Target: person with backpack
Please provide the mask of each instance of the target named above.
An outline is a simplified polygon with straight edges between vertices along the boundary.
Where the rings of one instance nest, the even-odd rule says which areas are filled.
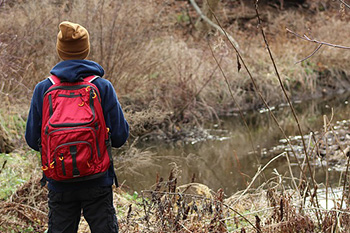
[[[41,159],[43,174],[42,185],[48,182],[49,193],[48,198],[49,212],[48,233],[77,232],[82,212],[87,221],[92,233],[107,232],[118,232],[118,225],[113,202],[112,188],[113,182],[117,183],[111,151],[111,147],[121,147],[126,141],[129,135],[129,126],[125,118],[113,86],[110,81],[103,78],[104,70],[98,63],[87,59],[90,49],[89,33],[82,25],[66,21],[60,23],[56,46],[57,54],[63,60],[52,68],[50,77],[38,83],[34,90],[27,121],[25,136],[28,145],[33,149],[41,152]]]

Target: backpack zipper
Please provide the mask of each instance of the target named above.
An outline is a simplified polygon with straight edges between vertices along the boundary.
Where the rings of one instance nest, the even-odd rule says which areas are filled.
[[[95,136],[96,140],[96,146],[98,157],[100,158],[101,156],[99,142],[97,135],[98,128],[98,124],[96,122],[95,127],[96,128],[88,127],[71,128],[64,128],[55,130],[49,133],[48,132],[48,125],[46,128],[45,133],[46,133],[48,137],[53,133],[61,131],[70,130],[88,129],[92,130]]]
[[[61,160],[62,173],[65,177],[66,176],[66,172],[65,168],[64,159],[63,153],[61,153],[59,157],[60,162]]]
[[[68,95],[64,94],[58,94],[58,97],[73,98],[82,97],[82,95],[80,94],[72,94]]]
[[[44,96],[50,92],[58,89],[69,90],[77,90],[83,88],[90,87],[95,91],[96,95],[98,92],[96,88],[94,86],[86,84],[82,84],[82,85],[63,86],[59,86],[53,87],[47,90],[44,94]],[[101,103],[101,101],[100,97],[98,94],[97,96],[98,98]]]

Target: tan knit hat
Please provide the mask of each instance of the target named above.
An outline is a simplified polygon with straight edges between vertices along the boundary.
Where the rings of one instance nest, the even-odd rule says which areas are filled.
[[[60,30],[57,36],[57,42],[56,46],[57,52],[59,56],[62,60],[74,60],[85,59],[89,54],[90,49],[89,34],[87,30],[82,26],[78,24],[66,21],[60,22],[59,28]]]

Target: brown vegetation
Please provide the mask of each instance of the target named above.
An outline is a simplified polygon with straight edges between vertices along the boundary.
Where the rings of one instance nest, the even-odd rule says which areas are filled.
[[[239,106],[244,110],[258,107],[262,105],[245,71],[238,71],[234,52],[226,42],[226,38],[214,31],[209,32],[208,40],[194,35],[194,23],[199,18],[192,6],[185,1],[120,1],[52,1],[44,0],[39,4],[28,1],[5,1],[0,8],[0,14],[3,19],[0,24],[0,64],[2,72],[0,76],[2,84],[0,88],[2,100],[7,95],[12,104],[25,103],[23,110],[26,111],[34,85],[49,75],[49,69],[59,61],[55,53],[55,40],[58,22],[66,19],[83,24],[90,32],[92,40],[92,51],[90,58],[100,63],[106,70],[106,76],[114,85],[131,124],[132,135],[137,136],[160,129],[174,133],[174,124],[189,122],[193,123],[238,111]],[[291,5],[286,1],[283,12],[275,7],[274,1],[260,4],[263,23],[284,82],[289,95],[296,99],[330,93],[349,88],[348,71],[348,53],[334,49],[325,49],[316,56],[300,64],[293,64],[311,53],[314,46],[287,33],[286,27],[300,33],[308,33],[312,36],[335,43],[350,44],[346,35],[348,25],[345,17],[334,10],[339,9],[339,4],[329,1],[322,3],[307,1],[307,5]],[[239,1],[221,1],[216,12],[223,26],[237,41],[261,91],[270,105],[283,102],[282,94],[275,90],[278,84],[258,30],[256,29],[257,21],[252,3]],[[210,44],[228,78],[236,102],[231,98],[226,84],[211,54],[208,44]]]
[[[176,165],[170,172],[168,180],[158,176],[155,185],[148,190],[143,190],[140,194],[134,193],[133,197],[123,192],[123,186],[114,190],[114,204],[117,208],[120,232],[259,232],[335,232],[346,232],[350,229],[349,208],[338,209],[342,201],[341,196],[336,197],[333,192],[328,194],[328,201],[333,207],[325,208],[324,199],[320,199],[320,192],[308,196],[308,190],[303,190],[301,185],[299,194],[296,190],[289,189],[285,184],[289,177],[278,174],[256,189],[251,188],[237,193],[227,198],[220,188],[216,193],[204,185],[193,182],[185,185],[177,186],[178,172]],[[0,203],[0,229],[4,232],[42,232],[47,228],[47,189],[39,189],[39,178],[34,177],[21,187],[6,201]],[[79,227],[79,232],[90,232],[84,218]],[[318,208],[314,207],[315,195],[319,197]]]

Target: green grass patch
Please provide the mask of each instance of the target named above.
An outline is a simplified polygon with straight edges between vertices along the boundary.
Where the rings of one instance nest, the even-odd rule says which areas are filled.
[[[32,172],[33,174],[34,166],[36,165],[32,158],[37,157],[32,155],[38,154],[33,151],[29,151],[25,153],[9,153],[11,154],[0,153],[0,169],[1,167],[0,180],[1,185],[0,194],[0,200],[7,199],[19,186],[23,184],[30,179]]]

